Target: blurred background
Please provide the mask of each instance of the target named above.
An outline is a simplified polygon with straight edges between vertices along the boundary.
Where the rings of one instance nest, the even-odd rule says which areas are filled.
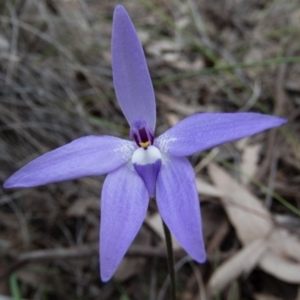
[[[204,265],[195,264],[178,245],[174,244],[179,299],[186,300],[226,299],[285,300],[300,299],[300,245],[299,240],[300,210],[300,153],[299,149],[300,91],[300,6],[299,0],[152,0],[0,0],[0,184],[16,170],[37,156],[82,136],[92,134],[128,137],[129,128],[116,101],[112,80],[110,46],[113,8],[119,3],[124,5],[133,21],[143,44],[156,93],[158,117],[156,135],[160,134],[184,117],[199,112],[234,112],[249,111],[266,113],[286,117],[290,122],[282,128],[273,130],[193,156],[190,160],[195,169],[202,210],[204,231],[208,260]],[[151,202],[148,217],[113,279],[105,284],[100,282],[98,257],[99,199],[104,177],[76,180],[29,189],[0,190],[0,299],[86,299],[156,300],[169,299],[166,256],[162,227],[155,203]]]

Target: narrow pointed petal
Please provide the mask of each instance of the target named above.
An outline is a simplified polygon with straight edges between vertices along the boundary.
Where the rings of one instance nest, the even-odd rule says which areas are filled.
[[[129,124],[132,125],[134,121],[138,118],[145,120],[149,125],[153,132],[155,131],[156,115],[156,110],[154,92],[145,57],[142,46],[134,27],[125,9],[119,4],[114,11],[112,39],[112,60],[113,78],[116,95],[121,108]]]
[[[47,153],[33,160],[11,176],[4,184],[4,188],[23,187],[31,187],[88,176],[105,174],[117,168],[130,159],[135,148],[133,142],[128,141],[109,136],[87,136],[77,139],[72,142]]]
[[[126,164],[108,175],[105,180],[102,191],[101,202],[101,214],[100,237],[100,271],[102,281],[108,281],[113,275],[126,252],[140,228],[146,215],[149,199],[148,193],[142,180],[131,166]]]
[[[225,143],[246,137],[263,131],[271,128],[280,126],[286,123],[286,120],[278,117],[256,113],[203,113],[199,114],[196,114],[185,119],[180,122],[160,136],[156,141],[155,145],[163,152],[178,156],[187,156],[199,151],[202,151],[219,145]]]
[[[205,261],[206,257],[202,232],[202,227],[200,209],[197,191],[196,189],[194,172],[192,167],[186,158],[168,156],[164,162],[158,176],[156,193],[157,197],[157,203],[159,211],[164,221],[172,233],[181,245],[193,259],[200,263]]]

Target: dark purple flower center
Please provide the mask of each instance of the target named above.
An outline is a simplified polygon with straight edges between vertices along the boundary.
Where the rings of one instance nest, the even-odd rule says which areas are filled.
[[[147,122],[142,119],[136,119],[131,126],[130,131],[130,138],[133,138],[138,146],[142,147],[146,150],[150,145],[152,145],[154,140],[154,136],[153,132],[147,123]]]

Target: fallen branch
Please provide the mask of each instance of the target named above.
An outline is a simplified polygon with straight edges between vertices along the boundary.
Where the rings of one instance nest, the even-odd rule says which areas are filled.
[[[90,244],[92,245],[80,246],[78,247],[62,248],[47,250],[41,250],[24,253],[18,256],[12,264],[0,271],[0,281],[5,279],[13,272],[27,264],[35,262],[47,262],[56,260],[67,259],[74,259],[90,257],[99,254],[99,248],[98,244]],[[132,245],[127,252],[125,256],[136,256],[151,257],[166,258],[166,249],[162,247],[157,247],[137,245]],[[183,250],[181,251],[177,251],[174,253],[176,258],[181,258],[184,254]]]

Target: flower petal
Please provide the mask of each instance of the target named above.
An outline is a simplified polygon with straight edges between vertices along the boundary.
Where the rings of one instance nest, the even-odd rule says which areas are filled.
[[[155,130],[156,116],[156,111],[155,98],[152,84],[141,43],[138,37],[134,27],[125,9],[119,4],[114,11],[112,39],[112,64],[114,85],[118,101],[125,116],[130,125],[138,118],[145,120],[153,131]]]
[[[173,157],[169,156],[164,162],[159,173],[157,183],[157,203],[159,211],[164,221],[170,230],[181,245],[193,259],[201,263],[205,261],[206,257],[202,233],[202,229],[200,207],[195,182],[195,175],[192,167],[186,158],[180,157]]]
[[[21,187],[31,187],[78,178],[86,176],[105,174],[117,168],[130,159],[135,148],[134,143],[132,142],[109,136],[87,136],[75,140],[72,142],[47,153],[33,160],[11,176],[4,184],[4,188]]]
[[[161,166],[161,159],[162,157],[160,151],[155,147],[151,145],[146,148],[148,149],[142,148],[138,148],[134,153],[132,157],[132,163],[136,171],[144,182],[148,191],[150,198],[154,197],[157,179]]]
[[[144,183],[132,167],[126,164],[108,175],[105,180],[102,191],[101,202],[101,215],[100,238],[100,262],[101,280],[108,281],[114,273],[141,226],[146,215],[149,200],[149,196]]]
[[[185,119],[180,122],[156,139],[155,145],[163,152],[178,156],[187,156],[199,151],[202,151],[216,146],[225,143],[249,136],[260,132],[270,128],[280,126],[286,123],[286,120],[278,117],[256,113],[202,113],[200,114],[196,114]]]

